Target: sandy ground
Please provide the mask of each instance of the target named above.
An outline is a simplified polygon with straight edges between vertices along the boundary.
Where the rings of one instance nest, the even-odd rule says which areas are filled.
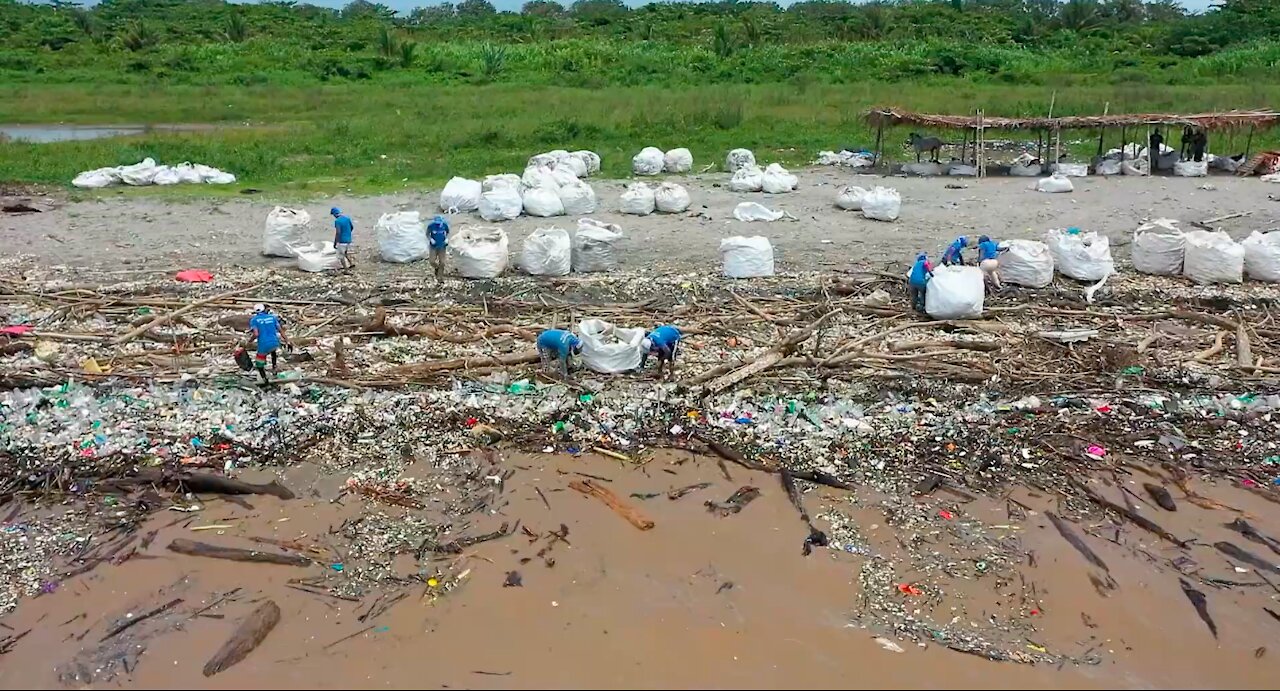
[[[1263,612],[1271,591],[1251,574],[1234,574],[1206,543],[1226,539],[1266,552],[1220,526],[1225,514],[1182,503],[1177,513],[1157,515],[1167,528],[1203,543],[1191,552],[1206,572],[1257,585],[1209,591],[1209,608],[1220,630],[1215,641],[1178,588],[1176,574],[1144,557],[1178,552],[1142,533],[1128,536],[1126,546],[1110,543],[1111,529],[1101,525],[1082,537],[1106,564],[1117,588],[1107,591],[1089,585],[1098,573],[1055,532],[1041,512],[1055,509],[1051,498],[1015,489],[1014,498],[1038,510],[1023,520],[1007,519],[1004,503],[939,496],[917,500],[956,512],[955,520],[1020,526],[1007,537],[1031,555],[1015,569],[1038,597],[1031,603],[1038,646],[1075,659],[1098,658],[1099,664],[1029,665],[997,662],[904,640],[902,654],[881,649],[873,633],[847,623],[862,597],[856,574],[869,557],[824,549],[803,557],[798,549],[806,530],[774,477],[737,468],[727,481],[710,459],[666,451],[644,466],[627,468],[600,456],[502,454],[500,462],[515,471],[500,511],[472,530],[490,531],[500,521],[518,520],[531,531],[481,545],[456,558],[471,571],[462,587],[435,600],[420,581],[405,584],[406,597],[375,618],[357,618],[377,603],[373,594],[356,603],[288,590],[287,580],[298,576],[343,577],[320,564],[308,568],[228,562],[173,554],[163,547],[176,537],[249,547],[251,535],[324,543],[326,530],[361,511],[360,500],[332,503],[335,481],[304,465],[286,471],[285,482],[303,494],[293,502],[253,496],[251,509],[212,500],[198,517],[153,519],[161,533],[151,546],[120,566],[105,565],[21,606],[4,624],[30,632],[0,664],[0,687],[54,688],[72,672],[94,677],[93,687],[124,685],[142,688],[601,688],[882,688],[886,687],[1033,688],[1267,687],[1280,671],[1280,656],[1269,650],[1278,624]],[[282,622],[245,661],[210,679],[200,669],[243,617],[269,597],[281,606]],[[952,594],[942,603],[916,598],[928,617],[950,610],[967,619],[1018,607],[1015,587],[999,578],[952,581]],[[712,486],[681,498],[627,499],[657,524],[641,533],[599,502],[566,488],[579,472],[600,475],[620,497],[707,481]],[[903,536],[886,525],[893,520],[871,507],[854,511],[874,550],[894,559]],[[1236,489],[1200,488],[1249,512],[1264,512],[1258,530],[1275,535],[1274,506]],[[761,496],[736,515],[717,517],[702,506],[748,484],[761,488]],[[177,597],[183,605],[104,641],[106,627],[129,612],[144,612]],[[844,492],[822,488],[804,497],[811,513],[848,500]],[[956,547],[941,533],[929,541],[945,554]],[[546,534],[564,525],[567,542],[552,543]],[[405,559],[405,575],[434,568]],[[512,570],[521,573],[521,587],[503,587]],[[187,525],[223,525],[219,531],[192,532]],[[218,596],[241,589],[217,605]]]
[[[591,181],[603,209],[591,217],[620,224],[627,235],[623,256],[624,269],[715,270],[720,239],[733,235],[766,234],[774,244],[779,270],[838,269],[855,263],[906,262],[920,249],[936,253],[958,234],[986,233],[998,238],[1040,238],[1048,228],[1072,226],[1104,232],[1121,244],[1144,219],[1166,217],[1192,222],[1245,212],[1250,215],[1216,224],[1239,238],[1253,230],[1280,229],[1280,196],[1280,187],[1249,178],[1218,176],[1207,178],[1076,178],[1074,194],[1045,194],[1030,190],[1028,179],[886,178],[856,175],[843,169],[816,168],[799,171],[801,188],[793,194],[730,193],[724,174],[672,178],[687,186],[694,202],[688,215],[625,216],[616,212],[624,181]],[[98,199],[69,203],[50,212],[24,215],[0,214],[0,240],[8,251],[33,255],[43,262],[80,266],[120,264],[122,269],[153,268],[173,269],[289,262],[260,257],[263,222],[275,202],[254,198],[239,200],[176,201],[107,194]],[[333,239],[327,209],[339,205],[355,219],[357,252],[367,267],[392,274],[425,271],[425,264],[406,267],[377,263],[373,227],[382,212],[417,209],[428,216],[436,212],[437,189],[378,197],[347,197],[283,203],[310,211],[317,242]],[[893,223],[872,221],[833,206],[837,191],[843,184],[896,187],[904,198],[901,219]],[[732,209],[741,201],[756,201],[794,214],[796,222],[744,223],[732,218]],[[522,218],[501,225],[511,235],[513,253],[529,231],[555,225],[572,230],[576,218]],[[452,217],[454,225],[482,222],[476,214]]]

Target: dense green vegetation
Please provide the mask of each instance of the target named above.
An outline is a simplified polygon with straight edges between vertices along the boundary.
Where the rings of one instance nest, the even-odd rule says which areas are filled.
[[[549,0],[530,0],[520,13],[498,13],[487,0],[471,0],[419,9],[399,17],[383,6],[358,0],[339,10],[285,2],[232,6],[220,0],[107,0],[86,9],[64,1],[39,5],[0,0],[0,82],[157,82],[169,84],[294,84],[371,80],[395,84],[496,82],[574,86],[764,83],[796,79],[832,83],[948,77],[1021,84],[1060,84],[1101,78],[1118,83],[1208,83],[1275,79],[1280,57],[1280,3],[1275,0],[1229,0],[1204,15],[1188,15],[1172,0],[885,0],[859,5],[823,0],[806,0],[784,8],[765,2],[660,3],[629,9],[618,0],[580,0],[566,7]]]
[[[810,0],[787,7],[747,2],[654,4],[630,10],[615,0],[582,0],[567,7],[545,0],[530,0],[521,13],[499,13],[485,0],[420,9],[404,17],[360,0],[339,11],[283,2],[233,6],[219,0],[108,0],[88,9],[65,3],[33,5],[0,0],[0,123],[234,123],[212,131],[42,145],[0,142],[0,178],[65,184],[78,170],[154,157],[164,162],[197,161],[234,171],[248,185],[272,189],[374,191],[521,168],[530,154],[553,148],[590,148],[604,155],[606,175],[626,175],[631,155],[645,145],[690,147],[701,164],[721,159],[727,148],[747,145],[767,160],[810,161],[818,150],[872,143],[861,115],[872,104],[893,104],[929,111],[1021,115],[1044,114],[1052,97],[1058,114],[1154,111],[1186,111],[1275,106],[1280,98],[1280,1],[1232,0],[1203,15],[1187,15],[1170,0],[905,0],[858,5]],[[893,147],[905,133],[890,132]]]

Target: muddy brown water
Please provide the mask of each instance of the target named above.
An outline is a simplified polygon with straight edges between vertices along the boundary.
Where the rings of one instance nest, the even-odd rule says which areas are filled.
[[[253,510],[211,500],[190,525],[230,524],[230,529],[195,532],[179,523],[162,528],[150,549],[118,566],[104,566],[63,583],[56,592],[26,601],[3,624],[30,633],[0,659],[0,687],[11,688],[82,686],[65,678],[74,661],[101,686],[152,688],[461,688],[550,687],[860,688],[883,687],[958,688],[1271,687],[1280,672],[1279,624],[1262,611],[1280,597],[1265,585],[1220,589],[1201,585],[1221,634],[1215,642],[1182,593],[1176,572],[1160,561],[1185,553],[1127,525],[1118,544],[1109,542],[1110,528],[1071,525],[1107,564],[1118,588],[1105,593],[1089,583],[1090,565],[1058,535],[1041,512],[1055,506],[1033,492],[1018,489],[1013,496],[1038,512],[1015,524],[1022,549],[1035,553],[1035,565],[1018,564],[1020,577],[1036,584],[1036,642],[1054,653],[1080,658],[1088,650],[1101,656],[1099,665],[1029,665],[1001,662],[901,639],[903,654],[883,650],[871,631],[848,625],[863,596],[856,576],[866,557],[824,548],[805,558],[799,550],[807,531],[774,477],[733,468],[730,482],[711,461],[680,453],[662,453],[638,471],[601,457],[503,454],[504,463],[515,469],[501,514],[474,520],[469,535],[516,519],[539,535],[568,526],[567,540],[545,554],[556,561],[550,568],[535,553],[548,544],[518,534],[469,549],[453,566],[471,569],[461,587],[433,601],[420,582],[403,589],[408,595],[372,621],[356,621],[377,595],[356,603],[301,593],[284,586],[289,578],[320,575],[323,569],[226,562],[172,554],[163,548],[177,536],[251,548],[243,536],[312,537],[321,544],[329,528],[362,511],[402,511],[349,497],[340,505],[318,498],[287,501],[253,496]],[[1268,560],[1276,555],[1220,526],[1235,515],[1180,503],[1177,514],[1142,505],[1143,512],[1183,539],[1198,540],[1187,552],[1209,576],[1261,583],[1254,572],[1238,573],[1207,544],[1226,539]],[[229,670],[207,679],[200,670],[240,620],[267,597],[279,603],[284,619],[257,650]],[[680,498],[626,499],[657,524],[642,533],[597,500],[567,489],[575,471],[609,477],[602,484],[622,497],[709,481],[713,486]],[[851,513],[876,547],[891,552],[899,539],[871,498],[855,509],[842,491],[820,489],[804,497],[811,515],[833,504]],[[949,605],[969,621],[1010,606],[1008,585],[981,579],[948,585]],[[1202,486],[1201,490],[1248,513],[1263,534],[1280,534],[1279,507],[1239,490]],[[954,509],[957,518],[976,518],[989,525],[1010,524],[1005,502],[981,500],[967,503],[930,498]],[[110,622],[128,612],[141,613],[179,596],[185,603],[98,646]],[[749,484],[761,488],[761,496],[737,514],[719,518],[702,505]],[[287,471],[285,481],[301,489],[332,484],[307,467]],[[137,654],[112,679],[93,652]],[[223,619],[191,616],[234,587],[243,589],[235,598],[207,611]],[[503,587],[511,570],[521,573],[522,587]],[[407,576],[420,568],[410,558],[396,561]],[[171,511],[153,519],[154,528],[174,522]],[[1102,489],[1119,502],[1116,488]]]

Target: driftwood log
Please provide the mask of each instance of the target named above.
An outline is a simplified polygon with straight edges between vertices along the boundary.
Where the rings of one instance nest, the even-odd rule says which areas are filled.
[[[244,659],[258,646],[280,621],[281,611],[274,601],[267,600],[241,621],[231,636],[204,666],[203,671],[204,677],[212,676],[231,667]]]
[[[595,497],[605,504],[637,528],[643,531],[652,529],[655,525],[654,521],[647,518],[639,511],[626,503],[611,491],[588,480],[582,481],[575,480],[569,483],[571,488],[586,495]]]
[[[221,546],[179,538],[172,541],[167,548],[171,551],[185,555],[255,563],[265,563],[296,566],[308,566],[312,564],[312,560],[302,555],[286,554],[279,554],[246,549]]]

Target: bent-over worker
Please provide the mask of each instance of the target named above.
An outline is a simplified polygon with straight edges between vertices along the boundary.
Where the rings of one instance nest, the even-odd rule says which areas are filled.
[[[977,248],[979,256],[979,265],[984,275],[984,281],[996,290],[1002,290],[998,269],[999,265],[998,255],[1000,251],[997,243],[984,234],[979,239]]]
[[[640,368],[643,370],[650,355],[655,355],[658,360],[658,376],[662,376],[664,363],[668,365],[668,376],[674,379],[674,366],[679,342],[682,337],[681,332],[675,327],[671,325],[663,325],[657,327],[650,332],[642,342],[642,354]]]
[[[940,262],[943,266],[958,265],[964,266],[963,250],[968,247],[968,238],[965,236],[960,236],[945,249]]]
[[[909,275],[908,286],[913,308],[920,314],[926,314],[926,298],[927,284],[933,275],[932,266],[924,252],[920,252],[917,256]]]
[[[542,332],[538,337],[536,343],[541,362],[544,367],[554,360],[559,360],[559,367],[562,377],[567,378],[568,374],[569,356],[581,354],[582,345],[580,339],[570,331],[557,329],[550,329]]]
[[[333,247],[337,251],[340,267],[345,270],[354,269],[354,263],[350,253],[353,236],[354,225],[351,219],[337,207],[332,207],[330,213],[334,217],[335,235]]]
[[[450,232],[450,227],[447,220],[442,216],[436,215],[427,228],[430,244],[430,259],[437,282],[442,282],[445,269],[445,256],[447,248],[447,239]]]
[[[273,313],[263,304],[259,303],[253,307],[254,314],[249,321],[249,338],[256,343],[256,351],[254,359],[254,365],[265,385],[270,381],[266,373],[266,360],[270,356],[273,376],[278,370],[277,352],[282,342],[288,343],[288,338],[281,319]]]

